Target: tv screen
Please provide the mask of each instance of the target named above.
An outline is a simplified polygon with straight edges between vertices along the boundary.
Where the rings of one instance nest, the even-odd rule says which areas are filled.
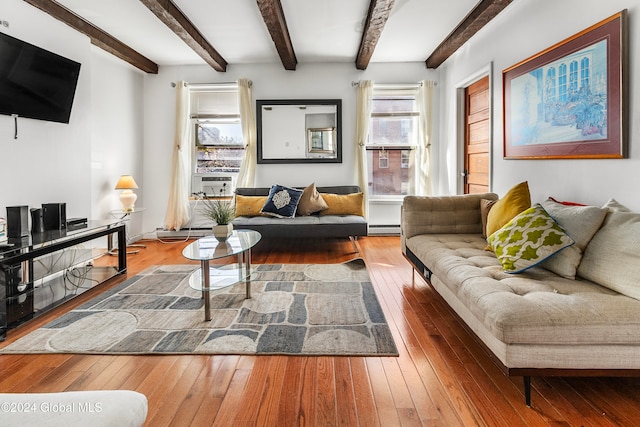
[[[0,113],[3,114],[63,123],[69,123],[69,120],[81,64],[51,52],[4,34],[0,32]]]

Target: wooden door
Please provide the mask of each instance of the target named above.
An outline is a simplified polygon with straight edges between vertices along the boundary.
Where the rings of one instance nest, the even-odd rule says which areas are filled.
[[[490,133],[490,106],[489,77],[487,76],[465,88],[465,131],[464,164],[464,194],[489,192],[490,159],[489,155]]]

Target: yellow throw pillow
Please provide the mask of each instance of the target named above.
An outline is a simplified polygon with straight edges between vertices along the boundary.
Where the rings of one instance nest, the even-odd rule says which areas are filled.
[[[486,236],[490,236],[522,212],[531,207],[531,202],[529,189],[527,180],[515,186],[508,191],[503,198],[500,198],[491,208],[487,217]]]
[[[328,206],[328,209],[321,211],[319,215],[355,215],[364,216],[364,196],[362,192],[357,193],[345,194],[321,193],[322,197]]]
[[[251,196],[235,195],[235,211],[236,217],[243,216],[258,216],[262,215],[261,210],[267,200],[268,196]]]

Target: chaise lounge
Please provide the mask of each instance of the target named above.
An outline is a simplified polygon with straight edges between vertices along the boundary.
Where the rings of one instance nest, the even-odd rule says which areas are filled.
[[[483,235],[481,200],[498,200],[496,193],[443,197],[425,197],[409,196],[404,199],[401,216],[401,247],[404,255],[414,268],[443,299],[486,348],[509,376],[524,376],[526,405],[530,405],[530,376],[639,376],[640,369],[640,214],[603,209],[603,219],[593,221],[594,235],[585,242],[574,270],[575,278],[567,278],[565,262],[571,248],[565,248],[545,261],[516,274],[506,272],[494,252],[486,250],[487,240]],[[573,235],[582,234],[589,221],[574,213],[581,209],[597,213],[602,208],[566,206],[546,200],[542,205],[567,221],[566,211],[574,216],[566,230],[576,230]],[[582,237],[576,236],[576,244]]]

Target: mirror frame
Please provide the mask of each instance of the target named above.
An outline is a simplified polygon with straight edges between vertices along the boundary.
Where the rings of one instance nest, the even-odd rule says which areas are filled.
[[[256,100],[257,155],[257,164],[283,164],[306,163],[342,163],[342,99],[281,99],[279,100]],[[265,158],[263,154],[263,122],[262,111],[263,107],[272,105],[276,106],[289,105],[328,105],[336,107],[336,125],[333,131],[335,138],[335,156],[329,157],[322,157],[274,158]],[[306,133],[300,137],[306,147],[310,147],[308,128]],[[324,152],[314,151],[313,154],[320,155],[330,153]],[[322,128],[323,131],[331,128]],[[312,130],[319,130],[317,127]]]

